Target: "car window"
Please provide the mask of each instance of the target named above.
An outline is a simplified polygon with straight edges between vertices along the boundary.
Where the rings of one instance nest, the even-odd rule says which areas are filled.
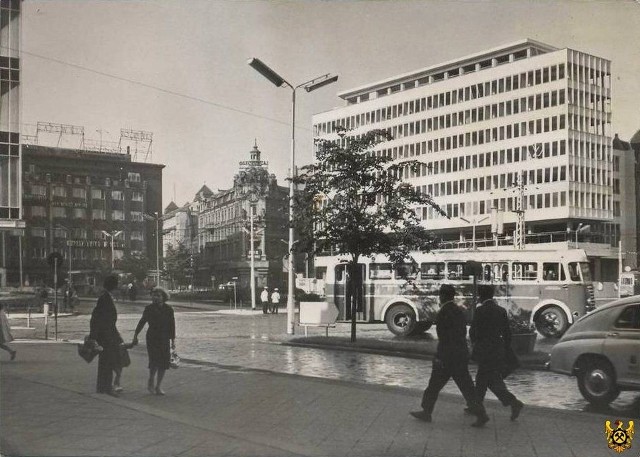
[[[640,305],[633,305],[624,308],[616,320],[614,325],[616,328],[627,329],[640,329]]]

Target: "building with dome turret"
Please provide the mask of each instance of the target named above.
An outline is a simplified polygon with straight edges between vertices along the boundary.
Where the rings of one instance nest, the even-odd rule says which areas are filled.
[[[288,236],[287,220],[288,188],[278,185],[276,177],[268,171],[268,163],[261,158],[261,153],[256,143],[249,153],[249,160],[240,161],[238,170],[233,179],[232,187],[205,195],[201,195],[197,203],[192,206],[197,212],[197,238],[196,244],[199,255],[199,282],[218,285],[226,283],[235,279],[239,289],[247,293],[250,288],[250,263],[253,250],[256,282],[257,287],[284,287],[283,260],[287,252],[286,240]],[[250,225],[253,216],[253,247],[252,249]]]

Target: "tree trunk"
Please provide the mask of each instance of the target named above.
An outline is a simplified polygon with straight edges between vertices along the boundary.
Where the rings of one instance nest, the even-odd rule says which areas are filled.
[[[349,280],[350,295],[351,301],[351,343],[356,343],[356,324],[357,302],[357,281],[358,273],[357,269],[358,265],[358,260],[359,256],[354,255],[352,264],[348,266],[351,267],[351,271],[348,276]]]

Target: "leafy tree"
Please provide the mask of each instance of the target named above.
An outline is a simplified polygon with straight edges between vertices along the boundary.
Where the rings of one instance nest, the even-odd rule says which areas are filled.
[[[126,255],[118,261],[118,265],[122,272],[131,276],[141,283],[146,277],[148,272],[151,267],[151,261],[142,253],[131,253]]]
[[[163,269],[161,274],[164,278],[169,280],[174,288],[177,285],[185,285],[189,282],[187,276],[191,268],[190,261],[191,255],[184,243],[179,243],[176,245],[168,245],[166,254],[163,260]]]
[[[395,160],[388,155],[382,155],[372,150],[376,145],[391,138],[385,130],[374,130],[364,134],[349,136],[342,130],[338,141],[320,140],[316,163],[303,167],[295,182],[303,186],[295,201],[294,222],[299,239],[295,248],[300,251],[318,254],[330,251],[350,257],[347,269],[352,278],[349,308],[351,319],[351,342],[356,340],[357,284],[360,272],[357,266],[359,257],[385,253],[395,266],[411,258],[410,251],[415,250],[429,251],[435,244],[434,239],[421,224],[416,212],[418,206],[429,206],[442,215],[446,215],[430,196],[419,192],[403,179],[416,172],[423,164],[415,160]]]

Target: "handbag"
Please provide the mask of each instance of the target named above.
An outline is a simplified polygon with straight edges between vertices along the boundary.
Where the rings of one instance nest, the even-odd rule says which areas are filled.
[[[93,339],[88,336],[86,336],[83,343],[77,345],[77,350],[80,357],[84,359],[88,364],[94,359],[96,355],[103,351],[103,348]]]
[[[119,347],[119,356],[120,366],[124,368],[130,366],[131,362],[131,361],[126,345],[122,344]]]
[[[170,355],[170,367],[175,369],[179,367],[180,365],[180,360],[181,360],[179,356],[175,350],[172,350],[171,354]]]

